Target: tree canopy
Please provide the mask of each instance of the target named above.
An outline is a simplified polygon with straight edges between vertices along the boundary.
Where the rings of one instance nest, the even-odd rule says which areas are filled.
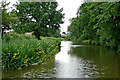
[[[11,27],[9,26],[15,24],[18,20],[15,14],[16,13],[11,12],[7,12],[7,11],[9,8],[8,5],[11,3],[9,3],[3,2],[1,6],[2,12],[2,24],[5,29],[10,29]],[[7,7],[8,7],[8,8],[7,10]]]
[[[29,31],[34,31],[35,36],[39,39],[40,39],[40,35],[44,36],[51,35],[58,33],[60,26],[60,24],[64,24],[63,23],[64,14],[62,14],[63,8],[62,8],[59,10],[56,9],[58,5],[58,3],[56,2],[20,2],[20,4],[17,4],[16,7],[17,10],[14,10],[15,14],[16,13],[19,18],[19,20],[20,20],[18,25],[13,28],[16,32],[20,33],[31,32]]]
[[[120,35],[119,37],[120,31],[120,2],[86,2],[82,4],[79,8],[77,13],[77,17],[76,18],[72,18],[71,23],[68,29],[71,33],[71,37],[75,40],[73,41],[79,41],[81,42],[85,40],[89,40],[91,44],[95,44],[108,46],[112,48],[120,49]]]

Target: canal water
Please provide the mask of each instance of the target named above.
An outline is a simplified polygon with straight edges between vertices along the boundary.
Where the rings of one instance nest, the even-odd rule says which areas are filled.
[[[2,75],[3,78],[120,78],[120,66],[119,62],[120,60],[120,55],[116,53],[117,52],[108,48],[98,46],[84,45],[77,44],[70,41],[62,41],[61,44],[61,49],[59,53],[55,55],[55,58],[49,62],[45,64],[41,65],[33,65],[25,68],[21,70],[17,70],[8,72],[3,72]]]

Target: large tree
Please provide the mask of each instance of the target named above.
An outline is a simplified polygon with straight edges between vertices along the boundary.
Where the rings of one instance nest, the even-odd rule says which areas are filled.
[[[64,14],[62,14],[63,9],[62,8],[59,10],[56,9],[58,5],[58,3],[56,2],[20,2],[20,3],[16,5],[16,9],[17,9],[16,13],[20,20],[19,24],[16,26],[14,26],[14,30],[20,33],[26,33],[24,32],[34,31],[35,36],[38,38],[39,41],[41,35],[47,35],[48,31],[49,33],[51,28],[54,32],[55,34],[56,32],[60,28],[60,24],[64,23],[63,22]]]

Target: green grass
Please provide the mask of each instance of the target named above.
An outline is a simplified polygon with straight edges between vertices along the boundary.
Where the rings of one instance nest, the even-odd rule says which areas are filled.
[[[9,34],[6,34],[5,37],[4,42],[3,40],[2,51],[3,51],[2,56],[2,69],[7,71],[10,70],[19,69],[29,65],[38,64],[42,64],[46,61],[48,61],[53,58],[54,55],[59,52],[59,46],[62,39],[58,39],[56,38],[49,39],[45,38],[41,40],[37,40],[34,36],[27,36],[23,34],[20,34],[13,33]]]

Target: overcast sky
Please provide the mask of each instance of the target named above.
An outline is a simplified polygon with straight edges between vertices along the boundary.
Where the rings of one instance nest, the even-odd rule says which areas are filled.
[[[77,16],[76,14],[79,7],[83,2],[81,1],[83,0],[55,0],[57,1],[59,5],[58,8],[64,7],[62,8],[64,9],[63,13],[65,13],[65,20],[64,18],[65,23],[61,25],[61,31],[64,32],[62,31],[67,31],[67,29],[70,24],[69,19],[74,17],[78,17]]]
[[[83,2],[82,1],[84,0],[56,0],[58,3],[59,4],[58,9],[63,8],[63,13],[65,13],[65,15],[64,22],[65,20],[64,24],[61,25],[61,29],[62,33],[64,30],[66,32],[68,27],[70,24],[69,19],[77,16],[77,14],[76,16],[77,10],[79,7]],[[9,5],[11,6],[17,2],[15,1],[19,1],[17,0],[6,0],[12,3]]]

